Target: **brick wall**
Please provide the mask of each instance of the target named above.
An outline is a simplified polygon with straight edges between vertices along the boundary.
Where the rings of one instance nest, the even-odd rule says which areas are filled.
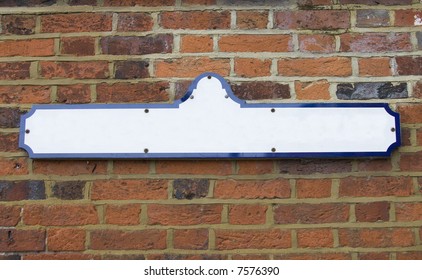
[[[278,1],[186,0],[2,0],[0,8],[0,259],[249,259],[422,259],[422,31],[422,5],[419,0],[284,0]],[[203,71],[213,71],[225,77],[239,98],[277,102],[388,102],[393,109],[401,113],[403,144],[390,158],[373,159],[212,160],[201,161],[179,160],[31,160],[18,146],[19,117],[34,104],[170,102],[182,96],[190,81]]]

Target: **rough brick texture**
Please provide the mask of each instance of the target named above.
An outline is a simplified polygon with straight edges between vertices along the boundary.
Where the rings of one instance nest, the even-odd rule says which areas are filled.
[[[422,219],[422,59],[421,4],[416,0],[141,0],[2,0],[0,4],[0,260],[93,259],[143,260],[310,259],[326,260],[349,259],[421,259]],[[20,118],[34,104],[133,104],[138,103],[169,104],[184,96],[194,78],[204,72],[214,72],[226,79],[236,97],[251,103],[386,103],[400,115],[402,146],[387,157],[371,158],[320,158],[219,160],[113,159],[93,160],[29,159],[28,154],[18,147]]]

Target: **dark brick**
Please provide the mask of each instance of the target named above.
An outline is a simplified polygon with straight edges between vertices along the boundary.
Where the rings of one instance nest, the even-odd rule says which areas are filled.
[[[84,197],[84,192],[85,182],[81,181],[71,181],[67,182],[56,182],[52,189],[53,195],[55,197],[65,200],[72,200],[83,199]]]
[[[97,85],[97,102],[101,102],[106,103],[110,102],[114,103],[129,102],[163,102],[169,100],[169,96],[168,92],[169,88],[169,84],[166,82],[158,82],[154,83],[144,82],[139,83],[120,83],[112,84],[102,83]]]
[[[0,152],[15,152],[19,151],[18,144],[18,133],[11,133],[9,134],[0,134]]]
[[[102,260],[145,260],[145,256],[144,255],[132,254],[116,255],[112,255],[108,254],[102,256]]]
[[[120,13],[119,16],[117,28],[117,31],[147,31],[152,30],[153,24],[153,20],[150,14],[148,13]]]
[[[274,208],[274,217],[275,223],[280,224],[293,224],[297,223],[306,224],[331,223],[338,222],[346,222],[349,217],[349,206],[346,204],[336,203],[326,204],[309,204],[279,205]]]
[[[86,37],[70,37],[68,38],[61,38],[61,53],[64,54],[80,56],[85,56],[94,55],[95,53],[95,40],[94,38]]]
[[[241,1],[235,0],[218,0],[217,3],[221,5],[236,5],[238,6],[241,2],[241,5],[252,5],[257,6],[255,5],[264,6],[282,6],[284,7],[289,6],[293,6],[296,4],[296,0],[245,0]]]
[[[278,164],[279,172],[286,174],[301,174],[305,175],[308,174],[321,173],[321,174],[338,173],[351,172],[352,168],[352,163],[348,160],[342,160],[320,159],[304,159],[300,160],[289,160],[279,161]]]
[[[19,109],[15,108],[0,108],[0,128],[16,128],[20,126],[20,116],[22,112]]]
[[[418,44],[418,49],[421,50],[422,50],[422,32],[416,32],[416,36]]]
[[[414,85],[413,92],[413,96],[417,98],[422,98],[422,80],[420,81],[419,81]]]
[[[19,255],[0,255],[0,260],[21,260],[21,256]]]
[[[290,92],[289,85],[270,82],[246,82],[239,84],[232,84],[231,87],[235,95],[240,98],[246,100],[274,99],[287,99],[291,97]]]
[[[361,27],[377,27],[388,26],[389,24],[389,12],[386,10],[357,10],[357,21],[356,26]]]
[[[18,181],[14,182],[10,181],[0,181],[0,201],[7,201],[30,200],[40,200],[46,198],[45,191],[45,185],[43,181]]]
[[[389,215],[390,205],[387,201],[382,201],[380,202],[362,203],[358,203],[355,207],[356,218],[357,222],[367,222],[388,221],[389,219]]]
[[[340,84],[338,85],[336,94],[339,99],[346,100],[355,100],[378,99],[391,99],[406,98],[408,97],[407,84],[405,83],[401,83],[397,85],[393,85],[390,81],[386,83],[360,83],[350,84],[352,83]]]
[[[149,260],[227,260],[227,255],[214,255],[198,254],[192,255],[194,254],[156,254],[152,255],[148,255],[147,258]]]
[[[89,103],[91,100],[91,96],[90,85],[84,84],[76,84],[74,85],[67,85],[59,86],[57,90],[57,102],[62,103],[70,104],[74,104]]]
[[[150,64],[146,61],[120,61],[115,63],[115,78],[118,79],[131,79],[146,78],[150,77],[148,69],[149,65]]]
[[[340,4],[357,4],[376,5],[407,5],[412,3],[412,0],[340,0]]]
[[[23,35],[28,35],[33,34],[35,33],[36,17],[31,15],[3,15],[2,18],[2,33],[8,34]]]
[[[18,80],[25,79],[30,77],[30,71],[29,73],[30,66],[30,62],[16,62],[12,63],[4,62],[0,62],[0,80]]]
[[[45,240],[46,234],[45,230],[27,230],[5,229],[0,229],[0,252],[9,252],[32,251],[43,251],[45,248]]]
[[[95,6],[97,4],[97,0],[68,0],[68,4],[72,6],[81,5],[93,5]]]
[[[401,52],[408,51],[412,50],[411,38],[409,33],[397,33],[392,32],[388,33],[347,33],[340,35],[340,51],[345,52],[362,52],[366,53],[377,52],[379,53],[384,52],[395,52],[399,51]]]
[[[17,6],[22,7],[28,6],[26,7],[41,6],[48,6],[56,4],[57,0],[2,0],[0,3],[0,7],[13,7]]]
[[[422,75],[422,57],[396,57],[397,66],[398,66],[397,70],[399,75]]]
[[[173,198],[180,199],[185,199],[202,198],[207,196],[209,188],[209,180],[203,179],[178,179],[173,182]]]
[[[192,82],[192,81],[188,80],[190,81],[181,81],[176,83],[175,86],[175,99],[180,99],[186,94],[189,87]]]
[[[129,36],[120,36],[106,37],[101,39],[101,44],[103,54],[122,55],[140,55],[158,53],[171,53],[173,45],[173,36],[169,34],[160,34],[158,35],[150,35],[141,37]]]
[[[332,30],[348,28],[350,27],[350,12],[345,10],[306,10],[292,11],[287,10],[283,11],[275,12],[275,27],[283,30],[290,29],[307,29],[318,30],[316,29]]]

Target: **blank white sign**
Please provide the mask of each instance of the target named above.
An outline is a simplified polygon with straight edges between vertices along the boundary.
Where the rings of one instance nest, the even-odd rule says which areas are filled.
[[[386,156],[400,144],[399,118],[397,113],[392,112],[386,104],[361,103],[357,104],[346,103],[340,104],[325,103],[321,104],[249,104],[235,97],[231,91],[229,86],[220,76],[206,72],[194,81],[184,98],[172,104],[134,104],[118,105],[112,104],[80,105],[52,105],[34,106],[30,112],[22,117],[21,124],[20,145],[34,158],[229,158],[308,157],[371,156]]]

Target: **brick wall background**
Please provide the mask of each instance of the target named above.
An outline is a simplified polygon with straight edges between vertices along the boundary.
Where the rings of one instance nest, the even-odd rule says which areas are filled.
[[[276,1],[196,0],[1,0],[0,9],[0,259],[309,259],[422,259],[422,28],[422,5],[419,0],[282,0]],[[205,71],[213,71],[225,77],[239,98],[269,102],[388,102],[393,109],[401,113],[403,144],[390,158],[376,159],[213,160],[200,161],[188,160],[31,160],[18,146],[19,117],[34,104],[170,102],[182,96],[193,77]]]

